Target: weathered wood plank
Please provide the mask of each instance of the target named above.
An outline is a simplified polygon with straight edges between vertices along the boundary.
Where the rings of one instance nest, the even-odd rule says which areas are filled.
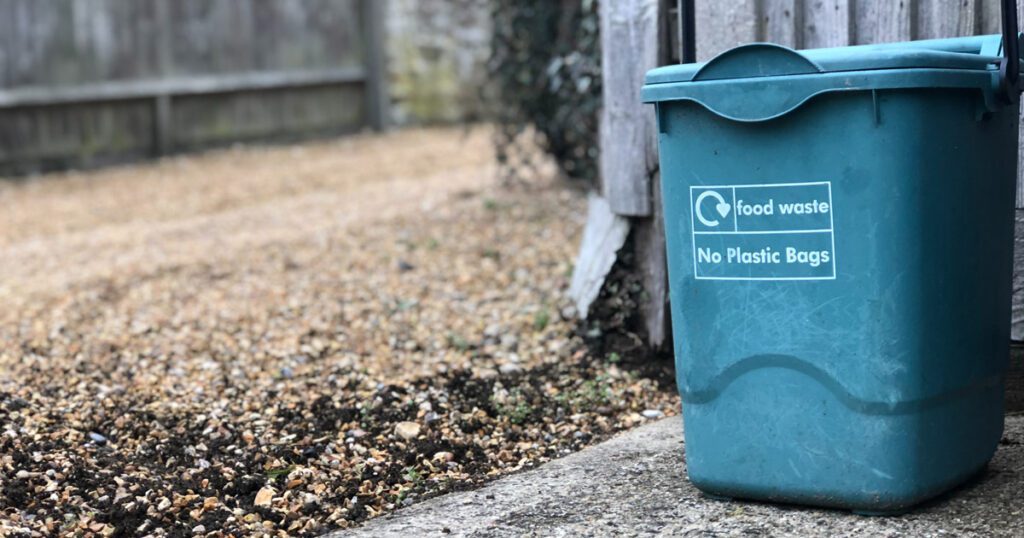
[[[762,28],[760,32],[762,40],[787,46],[796,49],[803,48],[803,35],[800,30],[802,26],[802,2],[798,0],[761,0],[763,3],[761,9]]]
[[[907,41],[912,39],[913,8],[915,0],[859,0],[856,6],[856,10],[854,30],[854,43],[861,44],[885,43]]]
[[[290,139],[355,131],[365,125],[363,115],[365,93],[360,87],[352,85],[318,86],[269,91],[228,93],[180,97],[175,99],[172,122],[175,127],[175,140],[177,148],[188,149],[220,145],[242,140]]]
[[[914,34],[914,39],[925,39],[975,35],[980,28],[981,18],[978,4],[978,0],[917,0],[915,9]]]
[[[107,82],[64,87],[52,86],[20,88],[0,91],[0,108],[78,103],[87,102],[154,98],[159,95],[194,95],[244,91],[267,90],[291,87],[335,85],[362,82],[365,77],[362,67],[325,70],[276,72],[263,72],[163,79]]]
[[[651,212],[650,178],[657,165],[656,127],[652,107],[641,102],[640,89],[646,71],[659,65],[662,57],[663,30],[668,26],[662,22],[668,8],[663,0],[621,0],[601,4],[600,15],[602,51],[603,107],[600,124],[600,168],[603,195],[615,214],[627,216],[649,216]]]
[[[576,260],[568,295],[573,301],[580,319],[586,319],[591,305],[598,296],[608,274],[614,264],[618,253],[625,243],[630,230],[630,219],[614,214],[607,200],[592,193],[588,199],[588,212],[582,240]]]
[[[761,3],[757,0],[732,0],[723,2],[719,0],[696,0],[696,36],[698,61],[705,61],[722,52],[738,45],[761,40],[759,18]]]
[[[1024,211],[1018,209],[1015,221],[1014,262],[1013,295],[1011,322],[1011,339],[1018,341],[1024,341]]]
[[[28,107],[0,110],[0,176],[53,170],[66,167],[70,164],[81,167],[88,167],[142,158],[150,155],[153,142],[152,107],[150,102],[140,100],[125,102],[102,102],[85,105],[74,104],[63,106]]]
[[[999,0],[978,0],[981,5],[980,13],[981,17],[979,33],[984,35],[1001,33],[1001,8]]]
[[[655,174],[652,183],[653,213],[651,218],[637,219],[633,220],[634,247],[647,300],[640,307],[648,346],[657,350],[665,349],[671,341],[671,334],[669,304],[669,285],[666,246],[659,173]]]
[[[816,48],[845,46],[851,44],[853,36],[852,0],[804,0],[803,33],[803,48]]]

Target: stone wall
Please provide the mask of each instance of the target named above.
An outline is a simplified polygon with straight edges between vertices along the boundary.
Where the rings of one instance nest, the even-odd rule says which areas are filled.
[[[490,53],[491,23],[489,0],[388,0],[387,22],[388,44],[388,65],[393,120],[397,125],[449,122],[471,121],[480,117],[482,106],[481,93],[486,76],[486,62]]]

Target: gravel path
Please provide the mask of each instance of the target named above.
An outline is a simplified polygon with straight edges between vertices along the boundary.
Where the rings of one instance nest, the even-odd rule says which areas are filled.
[[[152,164],[0,184],[0,422],[0,535],[312,535],[354,524],[438,493],[459,489],[566,454],[678,407],[670,379],[642,373],[587,350],[572,319],[563,319],[564,293],[582,224],[584,197],[546,178],[512,192],[496,188],[488,130],[429,129],[277,148],[236,149]]]

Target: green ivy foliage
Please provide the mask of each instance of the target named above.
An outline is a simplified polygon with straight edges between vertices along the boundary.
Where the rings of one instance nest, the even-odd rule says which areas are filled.
[[[522,182],[531,171],[529,153],[516,146],[524,142],[535,143],[552,156],[567,178],[597,183],[598,120],[601,104],[600,48],[598,6],[597,0],[493,0],[493,32],[491,56],[488,65],[492,96],[491,119],[497,125],[496,146],[505,182]]]

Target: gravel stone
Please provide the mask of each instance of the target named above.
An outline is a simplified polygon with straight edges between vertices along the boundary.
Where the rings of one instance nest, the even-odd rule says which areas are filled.
[[[254,499],[253,504],[256,506],[261,506],[266,507],[271,505],[275,492],[273,488],[267,487],[262,487],[257,493]]]
[[[502,364],[499,368],[500,374],[504,375],[508,375],[515,374],[523,372],[523,368],[517,364],[508,363],[510,364]]]
[[[395,427],[395,434],[405,440],[413,440],[420,435],[421,427],[418,423],[405,421],[407,422],[399,422]]]
[[[189,536],[200,525],[215,536],[315,536],[392,512],[404,502],[476,486],[565,455],[641,423],[643,409],[675,409],[679,400],[663,367],[617,372],[574,322],[537,314],[561,310],[583,222],[586,196],[560,182],[546,166],[526,188],[502,188],[493,181],[495,161],[488,127],[410,130],[283,147],[241,147],[132,166],[40,176],[29,182],[0,182],[0,536],[13,527],[17,536]],[[422,426],[408,441],[395,431],[402,421]],[[522,369],[514,376],[498,370],[511,362]],[[452,461],[432,460],[440,452],[452,453]],[[504,402],[491,400],[498,385]]]

